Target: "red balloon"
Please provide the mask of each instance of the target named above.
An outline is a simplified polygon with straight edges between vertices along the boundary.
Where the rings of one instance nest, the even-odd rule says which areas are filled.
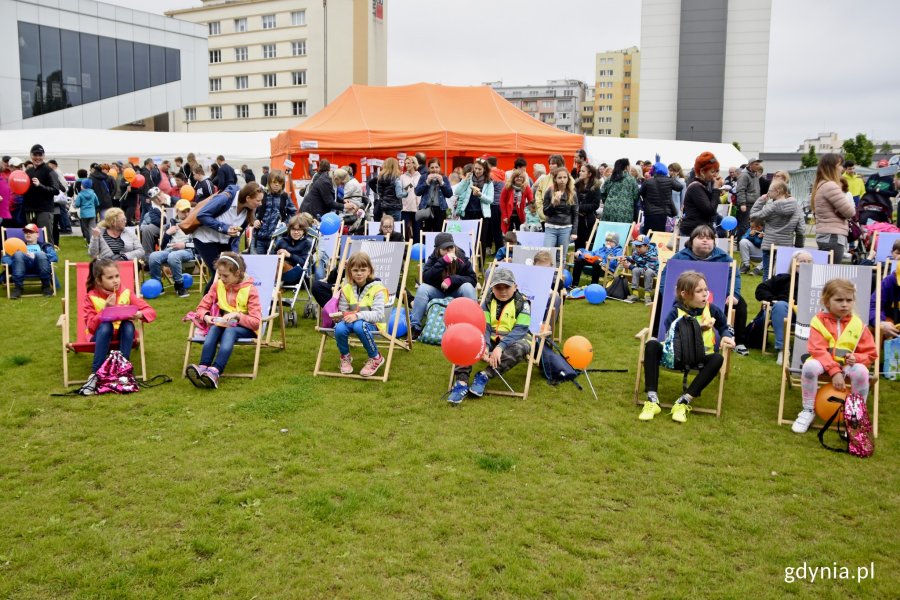
[[[131,180],[130,184],[132,188],[137,189],[143,187],[145,183],[145,177],[140,174],[136,174],[132,180]]]
[[[17,170],[11,172],[8,182],[12,192],[19,195],[24,194],[29,189],[31,182],[28,176],[24,171]]]
[[[447,328],[443,334],[441,346],[444,356],[453,364],[459,366],[471,366],[481,359],[485,351],[484,333],[479,331],[476,327],[468,323],[457,323]]]
[[[475,301],[469,298],[459,297],[451,301],[446,308],[444,316],[445,325],[448,327],[452,325],[465,323],[473,325],[477,329],[483,334],[486,328],[486,320],[481,306]]]

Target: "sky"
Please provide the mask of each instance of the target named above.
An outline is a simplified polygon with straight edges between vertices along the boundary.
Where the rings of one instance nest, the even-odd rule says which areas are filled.
[[[640,45],[640,0],[471,0],[388,0],[388,85],[398,85],[424,81],[454,85],[472,85],[501,80],[507,85],[542,84],[551,79],[579,79],[593,85],[595,53]],[[900,93],[900,68],[891,59],[895,54],[892,28],[889,22],[896,11],[896,0],[863,0],[855,3],[835,0],[772,0],[772,14],[765,147],[766,151],[793,151],[807,138],[815,137],[821,132],[836,131],[843,140],[862,131],[871,139],[900,140],[900,113],[892,102]],[[156,12],[202,5],[198,0],[157,0],[142,9]],[[132,0],[104,0],[110,3],[134,7]]]

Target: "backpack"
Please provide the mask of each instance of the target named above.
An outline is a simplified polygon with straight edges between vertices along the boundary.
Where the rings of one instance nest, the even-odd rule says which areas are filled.
[[[576,379],[581,373],[569,364],[567,360],[562,356],[562,352],[558,345],[547,339],[541,354],[541,366],[545,377],[550,385],[556,386],[563,382],[570,381],[580,390],[582,389]]]
[[[103,394],[107,393],[124,394],[136,392],[140,389],[133,375],[133,367],[129,360],[118,350],[112,350],[97,371],[96,394]]]
[[[625,300],[629,295],[630,291],[630,287],[626,278],[624,275],[618,275],[613,278],[606,287],[607,291],[607,298],[619,300]]]
[[[687,314],[679,317],[670,325],[663,343],[662,358],[661,364],[667,368],[687,371],[691,368],[701,366],[706,354],[700,325],[696,318]]]
[[[819,440],[823,447],[836,452],[847,452],[852,455],[862,458],[871,456],[874,451],[874,444],[872,436],[872,428],[865,400],[857,393],[851,393],[843,400],[832,396],[828,401],[835,402],[838,406],[833,415],[829,418],[824,426],[818,433]],[[841,421],[837,425],[838,433],[842,440],[847,440],[847,449],[830,447],[824,441],[825,433],[841,412],[843,415],[843,421],[846,432],[841,432]]]
[[[433,299],[429,301],[426,309],[424,325],[418,339],[419,342],[434,345],[440,345],[446,326],[444,319],[444,315],[447,307],[454,298],[449,297],[447,298]]]

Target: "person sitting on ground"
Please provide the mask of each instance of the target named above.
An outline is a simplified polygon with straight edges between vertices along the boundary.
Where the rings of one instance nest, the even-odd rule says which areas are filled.
[[[491,378],[501,376],[517,364],[526,361],[531,350],[531,306],[529,300],[518,290],[514,274],[507,268],[499,267],[494,270],[491,281],[492,287],[482,306],[486,320],[485,337],[485,352],[481,359],[490,366],[476,374],[470,388],[469,381],[472,367],[455,366],[453,375],[455,382],[447,399],[451,405],[458,405],[469,392],[478,398],[484,395],[486,387]]]
[[[653,282],[659,270],[659,259],[656,245],[650,242],[648,235],[639,235],[632,243],[633,251],[632,256],[624,258],[632,271],[632,293],[625,302],[635,302],[643,299],[646,305],[653,304]],[[643,289],[639,286],[643,278]]]
[[[158,187],[152,187],[147,191],[147,196],[150,200],[149,208],[144,213],[141,217],[140,225],[141,241],[145,256],[148,256],[155,251],[157,244],[160,240],[160,232],[162,224],[163,215],[163,211],[170,206],[170,199],[168,195],[161,192]]]
[[[739,242],[739,250],[741,258],[741,263],[740,272],[743,274],[749,273],[751,268],[751,261],[762,262],[763,254],[761,247],[763,242],[764,234],[763,229],[764,221],[756,217],[750,217],[750,227],[743,237]],[[752,274],[757,275],[762,275],[762,265],[755,268]]]
[[[869,391],[869,368],[879,357],[872,334],[858,315],[854,314],[856,288],[853,282],[845,279],[832,279],[822,288],[821,303],[824,309],[811,319],[807,347],[809,356],[803,365],[801,376],[802,409],[792,425],[792,432],[805,434],[815,417],[814,409],[819,377],[827,373],[836,391],[846,390],[846,378],[850,379],[852,392],[866,399]]]
[[[27,274],[39,275],[42,286],[42,295],[48,297],[53,296],[52,263],[58,262],[58,257],[53,245],[48,242],[39,242],[40,230],[36,224],[30,223],[23,228],[25,251],[18,250],[11,256],[4,252],[2,258],[2,263],[10,266],[10,274],[13,286],[9,297],[14,300],[20,299],[24,291],[24,280]]]
[[[133,227],[126,227],[127,221],[124,211],[118,208],[110,208],[99,225],[92,230],[89,248],[89,255],[93,258],[107,258],[118,261],[130,260],[143,258],[145,254]]]
[[[189,297],[183,281],[183,265],[195,260],[193,249],[192,235],[186,233],[177,225],[187,217],[191,209],[190,202],[182,199],[175,204],[175,218],[163,234],[161,250],[153,252],[149,255],[148,262],[150,276],[161,282],[163,265],[168,265],[171,272],[176,295],[181,298]]]
[[[93,190],[93,181],[89,178],[85,178],[81,180],[81,189],[78,193],[74,202],[74,206],[78,211],[80,228],[86,243],[90,243],[91,230],[96,226],[97,218],[97,214],[100,208],[100,202],[98,196]]]
[[[292,217],[288,223],[288,235],[279,237],[275,242],[274,253],[284,257],[284,268],[282,276],[282,284],[288,286],[297,285],[313,266],[306,264],[312,247],[312,238],[307,232],[313,224],[312,216],[307,213],[302,213]]]
[[[256,217],[253,224],[255,230],[254,241],[254,253],[266,255],[279,223],[287,224],[290,219],[297,214],[297,209],[284,189],[285,177],[283,171],[277,170],[271,173],[269,180],[269,189],[264,195],[261,205],[256,211]]]
[[[519,245],[518,238],[515,230],[510,230],[505,233],[503,239],[505,244],[499,249],[498,249],[495,255],[495,262],[505,261],[507,257],[507,245],[516,246],[514,245]]]
[[[691,410],[691,401],[699,396],[720,371],[724,358],[715,347],[734,348],[733,334],[725,315],[719,307],[709,302],[709,290],[705,275],[695,271],[685,271],[677,278],[675,294],[676,301],[663,322],[663,329],[666,333],[666,339],[662,342],[654,338],[649,340],[645,347],[644,370],[647,399],[638,418],[642,421],[648,421],[661,412],[657,391],[660,365],[673,359],[666,357],[667,350],[664,344],[668,345],[675,330],[674,326],[680,318],[692,318],[698,320],[705,354],[700,365],[683,365],[672,362],[667,365],[671,368],[699,367],[699,373],[672,407],[671,414],[673,420],[680,423],[686,422],[687,415]]]
[[[789,272],[775,275],[758,285],[755,292],[756,299],[761,302],[768,302],[771,306],[770,319],[772,323],[775,335],[775,348],[778,352],[776,361],[779,366],[783,364],[783,355],[785,328],[785,321],[789,308],[791,274]],[[797,250],[793,255],[793,260],[800,264],[810,264],[814,261],[810,253],[803,250]],[[797,298],[797,280],[794,282],[794,297]]]
[[[442,232],[435,236],[434,252],[429,256],[423,269],[423,283],[419,285],[412,307],[410,317],[413,339],[418,338],[424,325],[423,321],[428,303],[431,299],[465,297],[476,300],[477,277],[471,263],[462,249],[456,247],[452,236],[448,233]]]
[[[580,286],[581,275],[585,265],[591,265],[591,284],[597,284],[600,278],[606,275],[608,267],[610,273],[614,272],[618,265],[618,260],[610,260],[607,266],[607,261],[610,257],[623,256],[623,251],[617,232],[608,232],[605,238],[604,245],[593,251],[581,248],[574,253],[573,278],[572,286],[576,287]]]
[[[349,257],[346,263],[346,280],[340,291],[338,303],[338,312],[330,315],[335,322],[334,335],[340,355],[340,373],[345,374],[352,374],[353,370],[348,338],[352,332],[357,336],[365,348],[369,358],[359,373],[362,377],[369,377],[375,374],[385,361],[376,344],[372,333],[386,331],[385,316],[385,308],[389,294],[385,286],[375,276],[374,267],[367,253],[357,252]]]

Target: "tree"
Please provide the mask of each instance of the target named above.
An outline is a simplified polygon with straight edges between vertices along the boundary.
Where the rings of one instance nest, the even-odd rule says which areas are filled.
[[[893,152],[892,146],[886,141],[881,144],[878,153],[885,155],[891,155]]]
[[[810,146],[808,153],[802,156],[801,161],[801,168],[809,168],[816,167],[819,161],[813,146]]]
[[[852,160],[858,165],[864,167],[870,167],[875,149],[874,144],[862,133],[858,133],[855,137],[844,141],[842,147],[845,159]]]
[[[732,145],[739,151],[741,151],[741,146],[739,142],[737,141],[731,141]]]

